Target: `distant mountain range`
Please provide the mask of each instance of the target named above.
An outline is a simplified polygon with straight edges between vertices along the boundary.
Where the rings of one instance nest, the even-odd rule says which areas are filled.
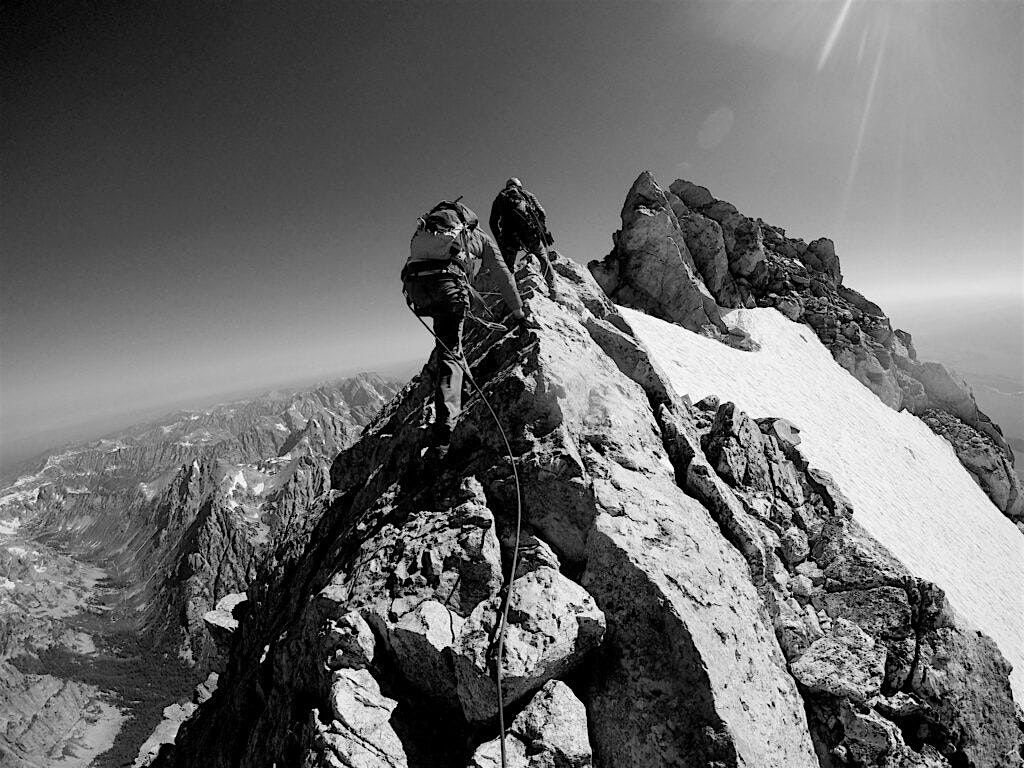
[[[60,755],[66,748],[86,757],[111,747],[97,765],[116,765],[134,756],[167,705],[209,674],[217,663],[217,648],[202,620],[223,596],[245,589],[266,547],[329,482],[318,467],[356,439],[359,430],[399,388],[397,383],[373,374],[363,375],[302,390],[277,391],[196,411],[185,410],[88,442],[70,445],[22,466],[0,489],[0,603],[3,607],[0,716],[13,725],[0,732],[0,754],[27,761],[30,755]],[[185,683],[142,694],[118,671],[137,666],[151,671],[162,654],[169,654],[169,676]],[[95,720],[78,722],[78,707],[89,704]],[[118,725],[125,717],[134,718],[127,726]]]

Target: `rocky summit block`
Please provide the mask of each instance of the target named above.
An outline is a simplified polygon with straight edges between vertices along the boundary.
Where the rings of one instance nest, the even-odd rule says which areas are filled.
[[[590,267],[599,284],[613,300],[634,306],[694,330],[710,324],[723,331],[727,330],[715,301],[701,279],[687,246],[685,237],[667,196],[650,174],[645,172],[634,183],[622,210],[622,228],[614,237],[615,249],[603,262],[590,262]]]

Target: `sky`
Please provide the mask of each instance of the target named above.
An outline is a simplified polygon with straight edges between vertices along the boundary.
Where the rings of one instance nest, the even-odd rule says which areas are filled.
[[[127,2],[98,4],[69,0],[3,8],[4,47],[0,55],[0,460],[11,461],[134,412],[287,382],[390,367],[427,355],[430,339],[404,306],[398,276],[417,217],[439,199],[460,196],[485,219],[494,195],[509,175],[519,176],[544,203],[559,252],[582,263],[607,254],[625,195],[640,170],[651,169],[664,185],[684,177],[798,238],[832,237],[848,284],[891,309],[997,295],[1012,308],[993,318],[994,334],[1020,347],[1024,197],[1024,5],[1013,1],[587,2]]]

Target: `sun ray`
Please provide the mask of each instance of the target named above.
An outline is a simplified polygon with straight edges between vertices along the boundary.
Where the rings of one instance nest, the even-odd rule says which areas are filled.
[[[838,38],[854,0],[845,0],[845,1],[827,37],[820,54],[817,66],[817,71],[821,71],[827,61]]]
[[[886,44],[890,28],[890,19],[888,14],[885,19],[885,24],[876,56],[869,87],[865,100],[864,108],[859,126],[855,150],[851,159],[843,198],[842,209],[844,217],[848,207],[854,182],[857,174],[866,131],[874,101],[876,88],[884,59],[886,50]]]

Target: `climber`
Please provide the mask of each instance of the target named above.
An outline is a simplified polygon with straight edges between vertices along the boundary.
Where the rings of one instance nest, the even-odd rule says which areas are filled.
[[[502,255],[510,271],[514,271],[516,258],[520,249],[535,255],[539,261],[550,286],[553,276],[546,246],[553,244],[553,239],[546,226],[546,213],[534,194],[525,189],[518,178],[511,177],[493,201],[489,222],[490,228],[501,250]]]
[[[443,201],[421,217],[410,246],[410,256],[402,270],[403,291],[413,311],[420,317],[432,317],[437,363],[434,385],[435,415],[430,431],[433,441],[440,447],[447,446],[461,410],[464,388],[464,366],[469,370],[462,353],[462,332],[464,320],[470,308],[471,282],[482,268],[491,271],[515,322],[522,323],[525,318],[522,302],[515,283],[492,238],[479,228],[479,220],[474,212],[457,200],[453,202]]]

